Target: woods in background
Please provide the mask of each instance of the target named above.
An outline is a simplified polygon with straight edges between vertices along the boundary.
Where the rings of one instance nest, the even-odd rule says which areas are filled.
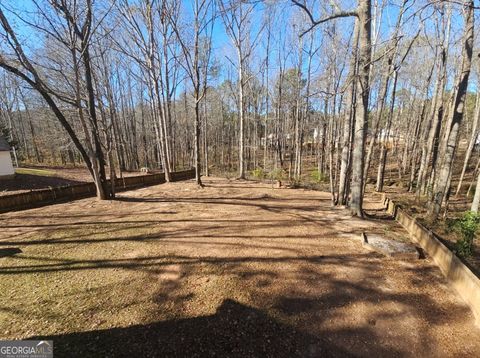
[[[430,218],[436,218],[454,194],[463,194],[475,188],[472,210],[477,211],[480,199],[479,153],[476,146],[479,128],[480,98],[476,93],[480,66],[474,42],[475,5],[472,0],[450,1],[379,0],[335,1],[303,0],[250,2],[237,0],[104,0],[32,0],[24,2],[6,1],[0,5],[0,122],[10,138],[19,162],[67,165],[85,165],[90,171],[100,199],[114,198],[116,188],[107,186],[107,177],[121,177],[123,172],[143,168],[163,170],[168,181],[172,170],[195,167],[197,184],[201,185],[201,175],[232,173],[243,179],[252,171],[297,181],[314,171],[320,179],[328,181],[333,205],[349,205],[353,214],[362,217],[363,196],[370,182],[381,193],[388,173],[420,197],[428,197]],[[456,162],[461,163],[461,178],[452,180]]]

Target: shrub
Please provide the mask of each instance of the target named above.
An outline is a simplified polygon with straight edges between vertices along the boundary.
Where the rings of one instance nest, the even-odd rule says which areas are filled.
[[[312,180],[316,183],[321,183],[327,181],[327,176],[322,172],[318,170],[314,170],[311,174],[311,176]]]
[[[475,238],[476,233],[480,225],[480,215],[475,212],[469,211],[464,214],[460,219],[458,219],[455,226],[461,235],[461,239],[457,241],[455,249],[456,253],[463,257],[468,257],[472,255],[473,251],[473,241]]]
[[[253,170],[252,173],[251,173],[254,178],[259,179],[264,179],[265,177],[265,173],[263,169],[261,168],[257,168]]]
[[[458,224],[458,219],[450,218],[446,218],[445,225],[446,223],[446,233],[450,234],[451,233],[455,230]]]
[[[283,180],[284,178],[284,173],[282,169],[278,168],[273,170],[269,173],[269,178],[273,180]]]
[[[300,179],[291,178],[290,181],[290,187],[294,189],[301,188],[302,186],[302,180]]]

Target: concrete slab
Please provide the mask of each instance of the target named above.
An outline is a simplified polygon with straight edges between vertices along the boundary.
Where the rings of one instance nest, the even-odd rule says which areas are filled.
[[[377,234],[372,234],[367,236],[366,233],[362,233],[361,238],[363,246],[371,250],[382,254],[386,256],[392,257],[403,260],[415,260],[420,258],[420,253],[416,247],[410,243],[407,243],[389,239],[381,236]]]

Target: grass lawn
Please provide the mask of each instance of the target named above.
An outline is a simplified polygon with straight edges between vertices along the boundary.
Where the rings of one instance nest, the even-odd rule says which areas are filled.
[[[41,169],[25,168],[15,168],[15,173],[18,174],[23,174],[41,176],[53,176],[57,174],[53,171]]]

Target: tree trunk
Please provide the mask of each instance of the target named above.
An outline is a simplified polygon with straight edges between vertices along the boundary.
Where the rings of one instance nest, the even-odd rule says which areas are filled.
[[[436,186],[429,209],[429,216],[434,221],[438,216],[451,174],[452,165],[457,146],[457,138],[462,120],[464,111],[467,88],[471,68],[474,32],[474,5],[473,0],[467,0],[464,2],[465,10],[465,30],[463,39],[464,43],[462,54],[462,70],[459,77],[458,86],[451,114],[451,122],[446,139],[445,153],[443,153],[443,160],[440,169]]]
[[[416,189],[416,194],[418,196],[425,192],[427,187],[428,171],[430,161],[435,144],[435,138],[438,138],[439,128],[441,124],[440,120],[443,115],[443,99],[446,77],[447,55],[449,43],[450,29],[450,12],[448,12],[447,17],[446,34],[441,47],[440,58],[436,83],[435,95],[431,106],[431,113],[426,128],[426,139],[425,144],[422,149],[422,154]]]
[[[194,142],[194,155],[195,177],[195,181],[197,185],[202,186],[201,177],[201,169],[200,146],[200,118],[199,101],[195,99],[195,116],[194,131],[195,135]]]
[[[353,31],[352,46],[352,54],[350,58],[349,69],[349,73],[346,80],[351,80],[350,87],[347,91],[347,96],[345,106],[344,126],[343,127],[342,145],[338,193],[338,201],[340,205],[346,205],[348,196],[346,192],[348,177],[347,173],[350,166],[351,140],[352,125],[355,114],[355,93],[357,81],[356,82],[357,66],[357,52],[358,48],[359,26],[358,20],[355,20],[355,26]]]
[[[384,139],[382,143],[378,171],[377,175],[376,192],[383,192],[384,176],[386,163],[387,159],[389,140],[393,114],[395,103],[398,74],[397,70],[394,71],[394,76],[392,92],[392,97],[390,105],[390,109],[389,113],[386,127],[386,131]]]
[[[458,195],[461,189],[465,173],[467,169],[476,140],[478,136],[478,128],[480,117],[480,91],[478,91],[476,96],[476,100],[475,113],[473,121],[471,138],[466,152],[463,166],[458,185],[456,191],[455,195]]]
[[[245,122],[244,103],[244,91],[243,66],[243,61],[240,49],[238,50],[239,64],[238,74],[239,90],[238,106],[239,120],[239,156],[239,179],[245,179],[245,148],[244,139],[245,133],[244,126]]]
[[[480,172],[477,177],[476,187],[475,190],[475,194],[472,203],[471,207],[471,211],[476,212],[478,212],[480,200]]]
[[[359,78],[356,96],[356,112],[355,129],[353,146],[351,196],[351,200],[350,205],[352,214],[363,218],[363,182],[365,143],[365,139],[368,128],[369,79],[369,74],[371,54],[371,0],[359,1],[358,8],[358,19],[360,28],[359,35],[359,65],[358,63]]]

